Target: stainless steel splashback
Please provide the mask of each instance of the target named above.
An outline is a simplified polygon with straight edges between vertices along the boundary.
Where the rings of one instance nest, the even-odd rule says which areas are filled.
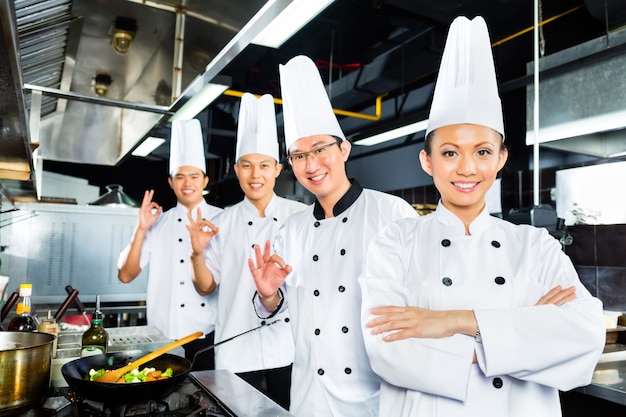
[[[70,285],[80,291],[80,299],[84,302],[94,302],[96,294],[100,294],[103,302],[134,302],[145,301],[147,284],[147,267],[132,283],[124,284],[117,279],[117,257],[128,243],[136,226],[138,209],[132,208],[25,203],[16,205],[17,211],[2,214],[3,228],[0,237],[8,255],[10,280],[7,289],[17,288],[21,282],[33,283],[33,304],[60,304],[66,297],[65,286]]]

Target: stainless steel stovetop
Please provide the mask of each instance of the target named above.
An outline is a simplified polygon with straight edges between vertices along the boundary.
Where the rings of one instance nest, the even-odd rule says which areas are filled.
[[[225,370],[192,372],[173,392],[162,398],[136,404],[100,403],[78,398],[66,387],[52,389],[50,395],[41,406],[24,411],[16,416],[21,417],[153,417],[161,416],[176,417],[188,416],[211,417],[253,416],[258,417],[292,417],[294,416],[233,373]]]

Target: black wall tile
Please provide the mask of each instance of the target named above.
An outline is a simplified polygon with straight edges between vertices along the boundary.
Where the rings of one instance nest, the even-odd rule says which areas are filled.
[[[600,226],[595,226],[596,230],[596,249],[597,265],[605,266],[626,267],[626,225],[604,225]]]
[[[566,246],[565,251],[576,265],[582,265],[589,266],[594,265],[603,266],[626,267],[626,225],[601,225],[593,226],[581,225],[571,226],[567,228],[567,232],[572,236],[573,241],[571,245]]]
[[[605,311],[606,310],[626,311],[626,268],[614,267],[602,267],[597,267],[598,285],[598,298],[603,302]]]
[[[597,283],[598,281],[596,267],[590,266],[575,266],[582,284],[583,284],[592,295],[598,297],[598,292]]]
[[[595,226],[572,226],[567,228],[567,233],[572,237],[572,241],[571,245],[567,245],[564,250],[570,257],[575,265],[584,266],[596,266],[596,261]]]

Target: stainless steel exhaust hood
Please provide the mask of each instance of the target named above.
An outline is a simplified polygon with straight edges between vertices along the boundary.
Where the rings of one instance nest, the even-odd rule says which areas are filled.
[[[2,47],[0,65],[2,110],[0,128],[0,171],[2,194],[36,199],[33,166],[44,160],[113,166],[123,159],[154,129],[167,122],[168,116],[176,111],[207,83],[212,81],[254,38],[276,16],[290,4],[293,0],[189,0],[182,3],[174,0],[110,0],[106,1],[78,0],[0,0],[2,16]],[[125,53],[112,47],[118,29],[127,31],[130,44]],[[39,141],[38,160],[33,162],[29,143]]]
[[[626,155],[626,78],[623,73],[626,66],[626,29],[620,29],[607,35],[540,59],[539,104],[539,142],[541,146],[560,150],[603,158],[610,158]],[[526,145],[534,144],[533,119],[533,103],[534,97],[533,84],[527,86],[527,130]],[[531,62],[527,68],[528,75],[533,73],[533,67]]]
[[[31,153],[29,132],[27,126],[26,106],[22,92],[22,82],[18,47],[16,43],[17,35],[16,25],[14,20],[13,1],[9,0],[0,0],[0,7],[0,70],[0,190],[4,196],[11,200],[32,201],[37,199],[34,180],[34,169]]]

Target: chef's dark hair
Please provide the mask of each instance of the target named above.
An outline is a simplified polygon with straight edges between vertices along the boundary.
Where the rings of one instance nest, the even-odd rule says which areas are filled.
[[[425,139],[423,148],[427,155],[431,155],[432,149],[432,142],[434,138],[434,136],[435,132],[439,129],[435,129],[428,134]],[[504,144],[503,138],[501,134],[492,129],[491,130],[499,136],[501,140],[500,147],[500,151],[506,150],[506,146]]]

